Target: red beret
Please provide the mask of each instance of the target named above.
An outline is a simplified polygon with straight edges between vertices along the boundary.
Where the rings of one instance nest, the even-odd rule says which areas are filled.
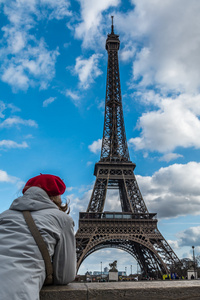
[[[37,187],[39,187],[46,191],[46,193],[50,196],[54,196],[61,195],[65,192],[66,186],[64,182],[57,176],[48,174],[41,174],[28,180],[22,192],[24,194],[27,189],[34,186]]]

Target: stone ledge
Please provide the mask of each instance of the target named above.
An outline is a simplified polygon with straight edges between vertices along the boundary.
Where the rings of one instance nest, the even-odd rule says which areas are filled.
[[[179,281],[153,281],[127,282],[103,283],[72,283],[66,286],[47,286],[42,289],[40,295],[40,300],[99,300],[111,300],[109,299],[118,300],[133,300],[187,300],[200,300],[200,281],[189,281],[181,280]]]

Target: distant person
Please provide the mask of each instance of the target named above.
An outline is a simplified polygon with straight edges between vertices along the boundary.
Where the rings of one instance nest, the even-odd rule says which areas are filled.
[[[76,271],[76,256],[74,230],[74,223],[72,218],[64,212],[68,209],[67,205],[61,206],[61,196],[65,191],[66,187],[63,181],[57,176],[45,174],[29,179],[22,192],[24,195],[14,200],[9,209],[0,214],[0,300],[38,300],[40,290],[44,283],[46,275],[44,259],[31,233],[23,215],[22,211],[30,211],[34,221],[44,241],[47,252],[53,264],[53,284],[66,284],[74,280]]]

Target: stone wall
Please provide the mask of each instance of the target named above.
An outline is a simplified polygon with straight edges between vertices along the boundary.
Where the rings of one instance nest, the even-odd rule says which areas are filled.
[[[41,300],[110,300],[133,300],[187,300],[200,300],[200,281],[196,280],[191,281],[183,280],[178,281],[151,281],[129,282],[105,283],[72,283],[66,286],[47,286],[42,289],[41,294]]]

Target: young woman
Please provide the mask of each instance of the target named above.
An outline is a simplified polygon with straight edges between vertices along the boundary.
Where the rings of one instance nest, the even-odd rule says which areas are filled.
[[[22,196],[14,200],[9,209],[0,214],[0,300],[39,300],[39,292],[42,287],[46,277],[45,268],[45,264],[40,251],[28,227],[23,215],[23,211],[30,211],[34,221],[45,242],[53,264],[53,284],[66,284],[74,280],[76,271],[76,253],[74,231],[74,223],[71,217],[66,213],[67,205],[61,207],[61,196],[65,191],[66,187],[63,181],[57,176],[46,174],[42,174],[29,180],[24,187]]]

